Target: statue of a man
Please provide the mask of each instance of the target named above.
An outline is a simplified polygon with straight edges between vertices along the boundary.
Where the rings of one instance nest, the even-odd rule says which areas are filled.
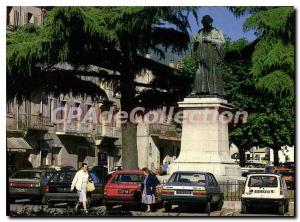
[[[192,45],[192,56],[197,65],[197,71],[194,79],[194,83],[193,87],[192,96],[207,95],[215,95],[224,96],[224,89],[222,77],[221,72],[221,64],[223,60],[225,53],[224,49],[225,39],[223,33],[218,29],[212,26],[213,19],[208,15],[204,15],[201,21],[204,27],[200,30],[198,32],[194,38]]]

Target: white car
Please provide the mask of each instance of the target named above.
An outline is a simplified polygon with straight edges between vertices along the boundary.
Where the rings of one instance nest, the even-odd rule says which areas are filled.
[[[245,184],[245,189],[241,199],[241,213],[247,213],[251,209],[255,207],[262,207],[269,206],[278,209],[278,214],[283,215],[288,211],[289,205],[289,196],[286,184],[284,180],[280,175],[274,174],[269,174],[263,173],[261,174],[251,174],[247,176]]]

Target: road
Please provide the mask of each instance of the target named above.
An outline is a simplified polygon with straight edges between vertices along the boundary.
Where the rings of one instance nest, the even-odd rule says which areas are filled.
[[[182,216],[186,217],[193,216],[193,217],[197,216],[201,217],[202,216],[248,216],[279,216],[275,212],[268,210],[263,210],[260,212],[256,211],[255,213],[241,214],[239,209],[232,209],[224,208],[220,211],[215,211],[208,214],[203,211],[205,209],[188,207],[188,208],[181,209],[177,206],[173,206],[171,212],[165,212],[163,208],[157,209],[157,212],[142,212],[132,207],[126,207],[116,206],[109,212],[107,212],[104,206],[94,206],[89,209],[89,214],[85,215],[82,210],[77,214],[74,211],[74,209],[66,204],[56,204],[54,208],[49,208],[46,205],[32,204],[30,202],[22,201],[14,204],[10,204],[10,211],[12,215],[17,216],[28,216],[32,215],[39,216],[74,216],[78,215],[85,216],[147,216],[151,217],[160,216]],[[289,212],[283,216],[293,216],[293,207]]]

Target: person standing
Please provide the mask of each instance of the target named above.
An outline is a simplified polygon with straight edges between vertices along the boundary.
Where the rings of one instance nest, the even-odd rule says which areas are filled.
[[[155,175],[147,168],[143,168],[143,170],[145,174],[145,178],[142,184],[141,183],[142,199],[142,203],[147,205],[147,212],[150,212],[151,210],[151,205],[152,207],[155,203],[155,197],[156,187],[159,183],[159,181]]]
[[[155,174],[157,174],[157,170],[158,171],[154,165],[153,161],[151,164],[151,171]]]
[[[168,169],[168,162],[166,162],[168,161],[164,162],[162,169],[162,175],[167,175]]]
[[[72,192],[74,190],[74,186],[76,188],[78,197],[79,197],[79,200],[75,207],[75,210],[78,211],[78,208],[81,203],[82,203],[84,210],[85,213],[87,213],[87,191],[86,187],[89,179],[88,168],[88,167],[87,163],[82,163],[81,168],[80,170],[76,172],[75,177],[74,177],[72,182],[70,191]]]

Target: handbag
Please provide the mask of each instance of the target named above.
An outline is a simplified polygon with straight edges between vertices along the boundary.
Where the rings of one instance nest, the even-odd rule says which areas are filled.
[[[93,182],[88,182],[86,187],[87,191],[87,192],[91,192],[95,190],[95,186]]]

